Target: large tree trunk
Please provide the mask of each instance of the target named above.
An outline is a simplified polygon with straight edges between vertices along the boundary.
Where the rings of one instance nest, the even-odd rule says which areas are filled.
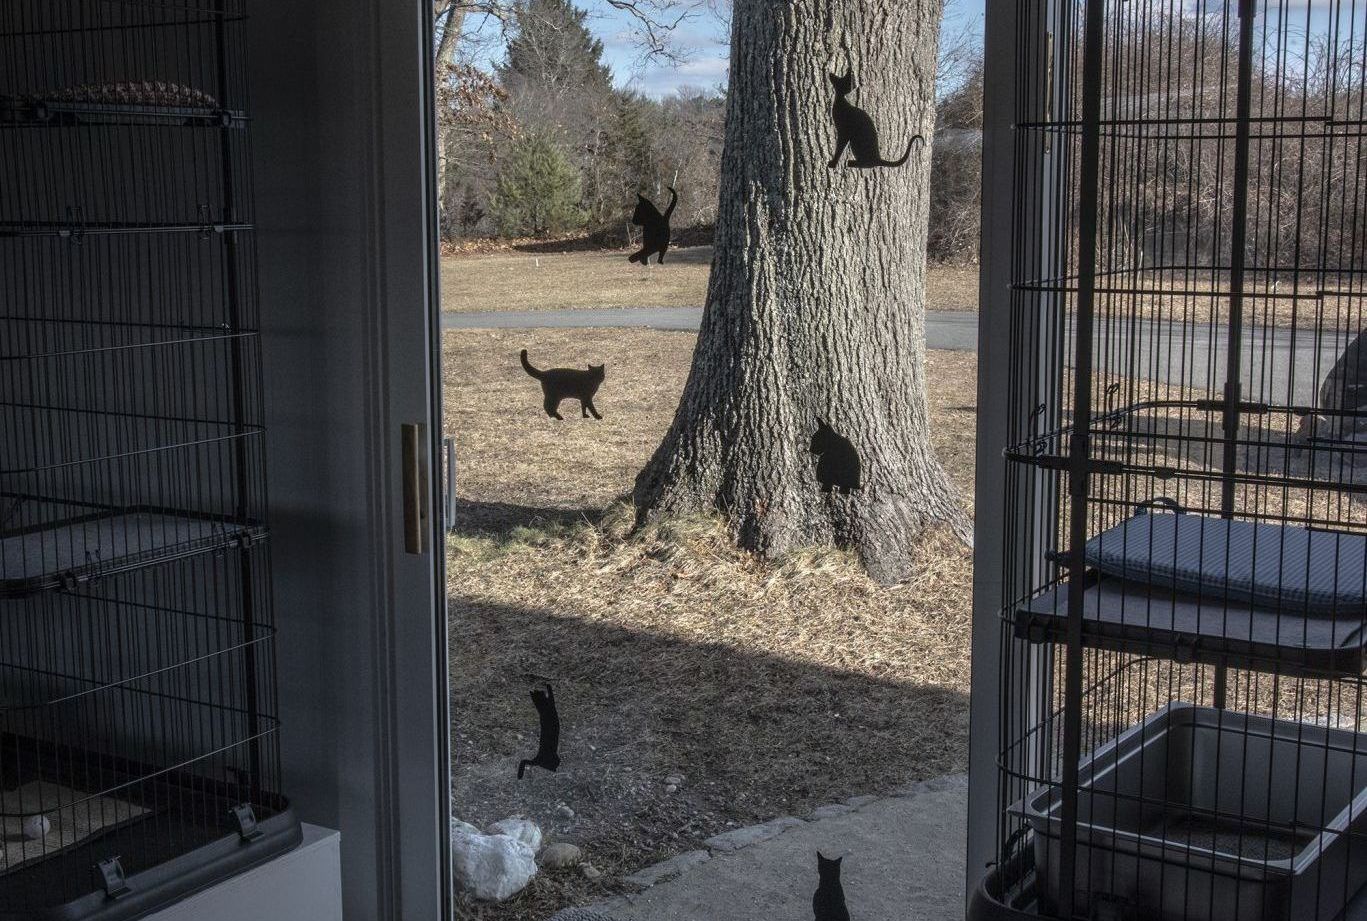
[[[734,0],[731,71],[716,242],[709,293],[690,375],[671,429],[635,484],[638,521],[656,513],[719,509],[728,516],[741,546],[775,557],[805,545],[833,543],[856,550],[872,577],[891,583],[911,574],[914,537],[931,523],[943,522],[967,537],[966,518],[930,447],[924,348],[924,284],[930,145],[916,145],[907,164],[898,169],[827,168],[835,146],[830,71],[855,72],[855,102],[874,117],[886,159],[899,158],[913,134],[932,135],[940,2],[936,0]],[[820,417],[855,445],[863,465],[863,488],[848,495],[821,493],[809,447]]]

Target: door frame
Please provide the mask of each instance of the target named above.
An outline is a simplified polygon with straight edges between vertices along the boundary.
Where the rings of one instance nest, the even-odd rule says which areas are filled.
[[[377,68],[372,99],[375,134],[371,174],[376,196],[372,218],[378,231],[374,253],[382,318],[375,357],[380,364],[379,423],[374,433],[383,449],[384,517],[390,619],[380,625],[389,652],[388,685],[382,688],[380,715],[393,785],[381,818],[391,839],[384,855],[393,867],[392,918],[451,918],[453,891],[450,854],[450,742],[449,675],[441,463],[441,346],[432,14],[430,0],[411,0],[405,17],[401,4],[371,0],[376,22]],[[423,551],[411,552],[405,541],[405,461],[400,430],[405,423],[424,426],[427,437],[419,443],[421,528],[425,536]]]
[[[449,710],[443,538],[439,509],[440,349],[430,0],[255,0],[248,11],[253,123],[275,595],[279,629],[283,788],[305,821],[341,830],[343,903],[348,920],[447,919],[451,912]],[[425,423],[429,435],[418,454],[428,473],[418,504],[425,512],[426,552],[405,551],[403,424]]]

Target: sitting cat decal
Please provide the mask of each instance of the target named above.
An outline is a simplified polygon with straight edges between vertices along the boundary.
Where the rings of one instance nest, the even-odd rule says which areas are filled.
[[[843,857],[830,859],[817,852],[819,883],[813,897],[814,921],[851,921],[840,876]]]
[[[548,416],[564,421],[558,410],[560,403],[567,399],[577,399],[581,405],[581,415],[586,419],[590,414],[599,421],[603,418],[594,405],[593,399],[605,377],[605,365],[588,365],[587,370],[567,368],[538,369],[530,363],[527,350],[523,349],[520,354],[521,364],[527,373],[540,381],[544,397],[543,407]]]
[[[811,439],[810,450],[817,458],[816,474],[823,493],[833,492],[848,494],[861,488],[862,470],[858,452],[850,441],[838,433],[824,420],[818,419],[818,429]]]
[[[853,89],[854,81],[852,72],[848,72],[843,77],[833,73],[829,77],[836,90],[836,98],[832,107],[832,115],[835,123],[837,143],[836,152],[827,165],[833,169],[838,166],[847,149],[851,152],[853,158],[846,165],[853,168],[898,167],[905,164],[909,158],[913,145],[918,141],[924,144],[924,138],[917,133],[908,143],[905,152],[899,160],[891,161],[882,158],[877,130],[869,114],[853,104],[848,98]]]
[[[652,255],[658,254],[658,263],[662,264],[671,241],[670,220],[678,201],[678,195],[673,187],[669,187],[671,201],[663,215],[649,199],[638,193],[638,201],[632,217],[632,223],[642,228],[643,248],[629,256],[629,261],[646,265]]]

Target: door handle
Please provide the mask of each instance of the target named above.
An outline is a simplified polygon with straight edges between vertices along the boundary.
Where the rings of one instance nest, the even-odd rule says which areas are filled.
[[[407,423],[401,425],[404,534],[405,551],[411,554],[427,553],[429,536],[429,452],[425,450],[427,425],[423,423]]]

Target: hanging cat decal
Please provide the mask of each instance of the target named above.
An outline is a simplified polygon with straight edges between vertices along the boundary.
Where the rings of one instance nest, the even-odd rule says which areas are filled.
[[[670,220],[678,202],[678,195],[672,185],[669,189],[672,198],[666,210],[662,214],[651,200],[639,194],[637,204],[631,220],[633,224],[642,228],[642,248],[628,257],[630,262],[646,265],[652,255],[658,254],[658,263],[662,264],[671,241]]]
[[[814,921],[851,921],[840,877],[842,858],[829,859],[817,852],[818,863],[819,883],[812,900],[813,904]]]
[[[553,690],[550,684],[546,682],[544,691],[533,689],[530,693],[539,718],[540,730],[538,749],[533,759],[524,759],[519,763],[517,777],[522,780],[526,768],[530,766],[540,767],[553,773],[557,771],[562,761],[558,751],[561,727]]]
[[[581,405],[581,414],[585,419],[591,414],[597,421],[603,418],[592,402],[605,377],[605,365],[588,365],[586,370],[567,368],[538,369],[530,363],[527,349],[522,349],[520,355],[521,363],[526,373],[540,381],[544,397],[543,407],[548,416],[564,421],[558,410],[560,403],[567,399],[577,399]]]
[[[827,165],[833,169],[839,165],[847,149],[852,153],[852,159],[845,164],[852,168],[900,167],[908,161],[914,143],[924,143],[924,138],[918,134],[909,141],[902,157],[894,161],[885,160],[881,155],[878,133],[869,114],[853,104],[848,98],[853,89],[854,79],[851,71],[842,76],[832,73],[828,75],[837,92],[832,108],[832,116],[835,123],[837,145],[835,154]]]
[[[837,432],[824,420],[817,419],[818,429],[811,439],[810,452],[817,456],[816,474],[823,493],[835,492],[845,494],[860,490],[862,483],[862,466],[857,450],[849,440]]]

